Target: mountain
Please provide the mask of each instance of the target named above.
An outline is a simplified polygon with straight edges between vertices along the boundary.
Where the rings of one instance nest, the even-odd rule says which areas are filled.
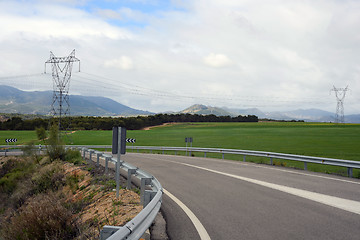
[[[225,115],[233,116],[244,115],[257,115],[260,119],[263,118],[278,120],[303,120],[309,122],[334,122],[335,118],[334,113],[317,109],[300,109],[289,111],[284,111],[264,112],[256,108],[240,109],[231,108],[223,107],[222,108],[206,106],[198,104],[192,106],[180,112],[180,113],[201,114],[214,114],[218,116]],[[345,116],[345,123],[360,123],[360,114],[350,115]]]
[[[53,95],[53,91],[41,91],[27,92],[8,86],[0,85],[0,112],[7,113],[39,114],[46,115],[50,113]],[[74,95],[69,95],[71,110],[71,115],[92,116],[112,116],[119,115],[123,116],[144,115],[149,115],[154,113],[145,111],[134,109],[119,103],[111,99],[104,97],[98,97]]]
[[[242,115],[255,115],[259,117],[260,118],[266,118],[266,113],[265,113],[260,110],[256,108],[241,109],[237,109],[233,108],[221,107],[228,112],[229,112],[233,115],[237,115],[235,116]]]
[[[333,122],[334,120],[334,114],[330,112],[325,111],[318,109],[296,109],[298,110],[286,111],[282,111],[272,112],[266,113],[266,118],[280,120],[278,119],[285,120],[302,120],[306,121],[325,122]]]
[[[188,114],[186,113],[193,114],[206,115],[213,114],[217,116],[228,116],[226,115],[234,116],[234,114],[227,111],[221,108],[208,106],[203,105],[199,104],[195,104],[179,112],[179,113]]]

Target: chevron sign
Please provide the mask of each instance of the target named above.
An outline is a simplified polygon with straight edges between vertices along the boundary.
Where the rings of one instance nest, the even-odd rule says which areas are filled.
[[[9,139],[5,139],[5,142],[8,143],[15,142],[13,143],[17,142],[17,139],[15,138],[11,138]]]
[[[130,138],[126,138],[126,142],[129,143],[135,143],[136,141],[136,139]]]

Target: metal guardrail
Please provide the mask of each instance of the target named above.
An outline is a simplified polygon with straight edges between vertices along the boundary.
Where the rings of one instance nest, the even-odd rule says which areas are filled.
[[[125,175],[127,174],[127,189],[131,188],[132,178],[133,174],[139,182],[134,184],[140,185],[140,198],[144,208],[137,216],[123,226],[104,226],[101,231],[100,238],[102,240],[106,239],[113,240],[127,239],[131,240],[140,239],[148,228],[150,227],[160,209],[162,200],[163,189],[159,181],[155,177],[144,171],[124,161],[120,161],[120,168]],[[83,158],[86,159],[86,153],[88,153],[88,161],[92,161],[94,156],[96,155],[96,165],[99,166],[99,161],[101,157],[105,160],[105,173],[108,173],[109,162],[115,164],[118,160],[111,155],[107,154],[87,148],[81,148]]]
[[[151,151],[155,150],[162,151],[175,151],[175,156],[177,153],[177,151],[188,152],[190,156],[192,152],[203,152],[205,158],[207,153],[218,153],[222,154],[223,160],[225,154],[230,154],[243,155],[243,161],[246,162],[246,156],[253,156],[270,158],[270,164],[273,165],[273,159],[281,159],[297,161],[304,163],[304,169],[307,170],[307,163],[313,163],[327,165],[346,167],[348,172],[348,177],[353,177],[353,168],[360,169],[360,161],[347,160],[339,159],[327,158],[307,156],[279,153],[258,151],[247,150],[227,149],[210,148],[180,147],[174,147],[152,146],[128,146],[127,149],[142,150],[147,150]]]
[[[223,159],[225,154],[230,154],[243,155],[243,161],[246,162],[246,156],[253,156],[270,158],[270,164],[273,165],[273,159],[281,159],[297,161],[304,163],[304,169],[307,170],[307,163],[314,163],[318,164],[345,167],[347,168],[348,176],[353,178],[353,168],[360,169],[360,161],[349,160],[328,158],[307,156],[290,154],[269,152],[248,150],[229,149],[211,148],[182,147],[176,147],[154,146],[127,146],[127,149],[131,150],[147,150],[151,151],[155,150],[160,151],[174,151],[176,156],[178,151],[189,153],[190,156],[192,152],[203,152],[205,158],[207,153],[218,153],[222,154]],[[112,145],[92,145],[86,147],[91,148],[95,148],[110,149]],[[84,147],[83,145],[68,145],[74,147]],[[0,146],[0,147],[7,147],[5,146]]]

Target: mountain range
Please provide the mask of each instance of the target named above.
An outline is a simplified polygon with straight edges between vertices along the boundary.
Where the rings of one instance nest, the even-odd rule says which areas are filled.
[[[45,115],[50,114],[51,107],[53,96],[53,91],[40,91],[30,92],[24,91],[8,86],[0,85],[0,112],[5,113],[39,114]],[[71,115],[90,116],[128,116],[145,115],[154,114],[150,112],[134,109],[119,103],[111,99],[104,97],[85,96],[75,95],[70,96]]]
[[[301,120],[315,122],[334,122],[336,114],[329,112],[318,109],[300,109],[289,111],[264,112],[257,108],[239,109],[224,107],[217,107],[196,104],[179,112],[171,112],[176,113],[202,114],[204,115],[213,114],[219,116],[255,115],[262,119],[287,120]],[[34,114],[48,115],[50,113],[53,91],[38,91],[32,92],[24,91],[4,85],[0,85],[0,113],[11,113]],[[70,95],[71,115],[86,116],[126,116],[149,115],[156,114],[151,112],[131,108],[106,97],[96,97],[90,96]],[[360,123],[360,114],[346,115],[344,120],[348,123]]]
[[[244,115],[256,115],[260,119],[264,119],[285,120],[289,121],[294,120],[303,120],[309,122],[335,122],[335,115],[334,113],[318,109],[300,109],[289,111],[284,111],[264,112],[257,108],[239,109],[224,107],[221,108],[217,107],[206,106],[204,105],[196,104],[192,106],[180,112],[180,113],[201,114],[227,115],[233,116]],[[355,114],[351,115],[346,115],[344,120],[348,123],[360,123],[360,114]]]

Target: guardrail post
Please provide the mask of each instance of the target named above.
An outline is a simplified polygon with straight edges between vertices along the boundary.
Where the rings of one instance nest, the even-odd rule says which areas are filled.
[[[141,205],[142,203],[143,207],[145,207],[144,202],[145,204],[145,189],[146,185],[152,184],[151,183],[152,179],[150,178],[141,178],[140,191]]]
[[[304,170],[307,170],[307,162],[304,162]]]
[[[177,151],[175,149],[175,155],[177,155]]]
[[[352,167],[348,167],[347,169],[348,173],[348,177],[352,178],[353,176],[353,168]]]
[[[134,174],[135,174],[137,169],[128,169],[127,184],[127,189],[131,189],[131,175]]]
[[[207,152],[204,152],[204,158],[206,158],[207,154]]]
[[[105,157],[105,174],[108,174],[108,161],[112,158],[110,157]]]
[[[143,207],[145,208],[146,207],[149,202],[150,204],[150,202],[156,194],[157,192],[149,190],[145,190],[144,195],[144,203]]]
[[[86,148],[81,149],[83,150],[83,158],[85,161],[85,158]]]
[[[222,159],[224,159],[224,153],[222,153]]]
[[[270,157],[270,165],[273,165],[273,159],[274,158]]]
[[[96,165],[98,168],[100,164],[99,163],[100,156],[102,156],[102,153],[101,152],[97,152],[97,161]]]
[[[246,155],[244,155],[243,158],[243,162],[246,162]]]
[[[94,150],[89,150],[89,162],[93,161],[92,160],[92,155],[94,152]]]

